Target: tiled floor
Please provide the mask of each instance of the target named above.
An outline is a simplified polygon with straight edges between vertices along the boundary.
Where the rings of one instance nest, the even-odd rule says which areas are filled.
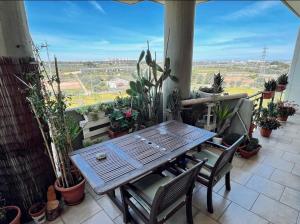
[[[215,186],[213,196],[214,210],[214,214],[210,214],[206,212],[206,188],[199,186],[195,192],[193,209],[194,217],[194,223],[198,224],[269,224],[300,224],[300,218],[299,214],[300,208],[300,114],[290,118],[288,121],[280,130],[274,131],[270,139],[260,137],[258,131],[254,135],[259,138],[263,147],[257,156],[248,160],[236,157],[234,159],[234,167],[232,171],[232,190],[229,192],[225,191],[223,180]],[[76,223],[91,224],[97,223],[106,224],[116,224],[123,223],[121,213],[114,205],[107,196],[101,196],[94,194],[88,187],[85,201],[78,206],[70,207],[65,207],[64,211],[60,218],[50,223],[61,224],[78,224]],[[169,223],[176,224],[180,224],[185,223],[185,210],[181,209],[178,213],[173,216]]]

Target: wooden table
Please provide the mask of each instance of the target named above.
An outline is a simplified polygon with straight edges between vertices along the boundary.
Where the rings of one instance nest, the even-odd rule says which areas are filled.
[[[111,198],[116,202],[113,191],[120,186],[125,184],[139,177],[148,173],[158,167],[185,153],[189,150],[212,138],[216,134],[206,130],[175,121],[168,121],[133,133],[95,145],[78,150],[71,153],[70,157],[73,163],[81,172],[96,193],[101,194],[110,193]],[[99,162],[96,158],[96,154],[101,152],[106,153],[107,158]]]

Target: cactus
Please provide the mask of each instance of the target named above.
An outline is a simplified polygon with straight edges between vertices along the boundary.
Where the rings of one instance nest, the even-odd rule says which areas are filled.
[[[154,123],[159,123],[159,108],[161,105],[160,99],[161,99],[162,90],[163,82],[169,78],[174,81],[177,81],[177,77],[171,75],[170,58],[165,58],[164,64],[163,68],[156,63],[156,54],[153,60],[149,46],[149,42],[146,54],[144,50],[141,53],[137,62],[137,74],[136,81],[131,81],[129,84],[130,88],[126,90],[127,94],[132,97],[132,104],[137,108],[133,108],[139,111],[141,116],[141,120],[145,122],[150,121]],[[145,57],[146,63],[148,67],[146,72],[143,73],[141,70],[141,63]]]

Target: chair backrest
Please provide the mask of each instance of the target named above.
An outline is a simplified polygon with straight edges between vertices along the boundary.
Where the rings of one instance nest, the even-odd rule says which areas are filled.
[[[229,163],[231,163],[234,155],[236,151],[239,146],[244,140],[245,136],[241,136],[235,143],[226,149],[224,151],[220,156],[215,164],[215,165],[212,171],[212,175],[216,175],[217,174],[221,171],[223,167]]]
[[[196,178],[200,170],[204,164],[207,160],[198,163],[190,169],[182,173],[176,177],[166,184],[161,186],[160,186],[155,195],[152,205],[151,212],[151,216],[155,217],[159,214],[165,209],[176,202],[178,199],[192,192]]]

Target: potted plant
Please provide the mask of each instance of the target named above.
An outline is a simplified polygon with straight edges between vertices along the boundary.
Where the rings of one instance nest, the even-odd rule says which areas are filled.
[[[272,130],[276,130],[277,129],[281,126],[279,122],[278,122],[276,118],[272,117],[262,117],[259,122],[260,130],[261,135],[264,137],[270,137]]]
[[[162,112],[161,108],[162,90],[163,84],[165,80],[170,79],[176,82],[178,78],[171,74],[170,62],[170,58],[166,57],[164,60],[164,63],[162,67],[156,62],[156,56],[153,60],[148,43],[148,48],[146,52],[142,51],[138,60],[137,65],[137,72],[135,76],[136,80],[129,83],[130,88],[125,91],[131,98],[131,107],[135,110],[139,112],[140,118],[138,122],[138,126],[150,126],[158,123],[163,120]],[[146,72],[142,72],[141,63],[144,58],[147,66]],[[167,51],[165,54],[167,55]]]
[[[44,142],[45,147],[51,161],[52,167],[57,179],[54,184],[56,190],[61,193],[67,205],[74,205],[80,203],[84,198],[85,180],[76,168],[72,164],[69,158],[69,153],[73,152],[72,142],[78,135],[81,131],[78,123],[74,121],[66,115],[67,99],[62,93],[60,85],[60,78],[57,64],[57,60],[55,57],[55,72],[52,74],[47,74],[46,69],[42,67],[39,67],[38,72],[30,74],[26,77],[26,81],[19,79],[22,83],[28,87],[28,97],[27,97],[40,129]],[[38,65],[43,67],[43,63],[38,63]]]
[[[97,105],[87,106],[85,106],[78,109],[77,108],[77,112],[84,116],[86,121],[96,121],[110,114],[113,109],[113,107],[112,103],[101,103]]]
[[[277,105],[277,117],[279,121],[283,121],[283,122],[287,121],[287,120],[289,116],[293,116],[296,112],[296,104],[291,103],[286,101],[287,102],[279,102]]]
[[[239,149],[238,153],[244,158],[247,159],[257,154],[260,149],[261,149],[261,145],[259,144],[259,140],[256,138],[251,138],[246,141],[246,146],[243,148]]]
[[[276,91],[281,92],[285,90],[286,88],[287,83],[288,85],[288,76],[286,73],[281,75],[277,78],[277,84]]]
[[[223,139],[222,135],[222,131],[221,130],[226,120],[231,116],[232,116],[232,110],[226,105],[222,105],[218,104],[214,109],[214,113],[216,117],[217,126],[216,128],[217,134],[218,135],[213,138],[213,142],[217,144],[221,144]]]
[[[131,108],[127,110],[114,109],[114,110],[110,115],[110,122],[111,124],[108,132],[110,137],[110,138],[114,138],[119,137],[126,134],[130,131],[133,131],[134,127],[138,117],[138,112],[133,110]]]
[[[29,214],[32,218],[36,224],[41,224],[46,222],[46,204],[44,203],[35,203],[30,207],[28,212]]]
[[[205,97],[211,96],[213,94],[219,94],[223,92],[224,90],[222,86],[224,81],[224,79],[220,72],[216,74],[215,73],[213,79],[213,83],[211,87],[203,87],[199,89],[200,92],[200,96]]]
[[[2,196],[1,191],[0,193],[0,223],[7,224],[20,224],[21,222],[21,211],[19,207],[15,206],[5,206],[5,200]]]
[[[266,82],[265,81],[264,88],[265,88],[263,92],[263,99],[270,99],[274,97],[274,95],[276,88],[277,84],[275,80],[273,79],[270,80]]]
[[[222,142],[222,144],[226,146],[227,147],[228,147],[235,143],[241,136],[240,134],[234,133],[229,133],[231,134],[226,134],[223,139]],[[246,139],[245,141],[241,143],[239,147],[237,148],[237,152],[238,151],[246,147]]]

